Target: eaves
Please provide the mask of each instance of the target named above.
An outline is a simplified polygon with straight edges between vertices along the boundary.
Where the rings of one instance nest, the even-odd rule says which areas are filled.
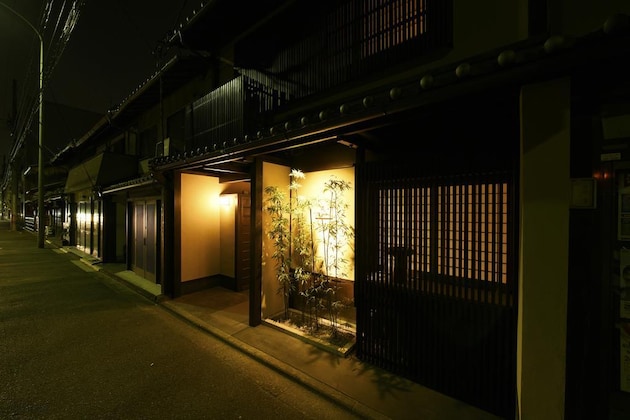
[[[103,188],[102,193],[105,195],[119,192],[135,188],[144,187],[152,185],[158,185],[158,181],[154,177],[150,175],[146,175],[141,177],[135,178],[131,180],[111,185]]]
[[[53,158],[51,162],[59,160],[71,150],[80,149],[83,145],[97,140],[112,130],[120,130],[133,120],[152,107],[160,103],[161,98],[165,97],[181,87],[195,77],[208,70],[208,65],[205,59],[198,57],[174,55],[157,71],[135,89],[114,108],[110,109],[96,124],[81,137],[69,144]]]
[[[536,43],[508,47],[494,55],[477,56],[452,65],[410,75],[406,79],[393,82],[360,92],[347,92],[301,107],[295,113],[290,109],[272,126],[262,128],[256,133],[174,156],[159,157],[151,161],[152,168],[157,171],[164,171],[206,167],[330,140],[379,125],[392,124],[398,115],[466,95],[480,94],[487,90],[501,88],[517,88],[525,84],[556,77],[566,76],[589,67],[628,62],[630,55],[630,26],[602,29],[579,39],[560,36],[554,36]]]
[[[165,40],[167,46],[175,46],[187,48],[193,51],[203,51],[215,53],[225,46],[237,42],[239,39],[266,24],[283,12],[290,10],[298,19],[303,18],[304,8],[297,0],[272,0],[249,2],[245,4],[228,0],[205,0],[200,3],[200,7],[189,17],[167,36]],[[321,2],[335,3],[328,0],[321,0]]]

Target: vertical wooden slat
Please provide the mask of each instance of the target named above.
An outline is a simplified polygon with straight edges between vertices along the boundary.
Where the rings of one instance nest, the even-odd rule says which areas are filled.
[[[374,164],[359,172],[363,183],[372,187],[374,204],[365,206],[375,210],[373,227],[376,231],[379,263],[383,265],[380,275],[370,274],[361,287],[361,278],[357,279],[357,291],[366,304],[361,310],[371,314],[364,317],[357,312],[357,333],[362,336],[358,348],[362,359],[395,372],[399,372],[433,388],[495,412],[505,413],[513,407],[514,373],[515,302],[510,288],[513,283],[514,224],[512,187],[495,176],[484,176],[423,180],[398,174],[391,168],[386,169]],[[395,282],[389,250],[390,246],[412,246],[415,251],[406,270],[407,282]],[[503,263],[503,252],[508,252],[508,264]],[[499,296],[499,288],[508,292],[505,298]],[[358,251],[357,256],[369,254],[368,250]],[[366,217],[371,217],[368,212],[361,213]],[[358,241],[359,248],[366,241]]]
[[[321,25],[303,39],[294,40],[290,39],[274,59],[271,67],[265,70],[273,74],[283,74],[288,82],[280,86],[277,81],[273,90],[264,94],[269,102],[284,95],[300,98],[319,90],[331,88],[364,74],[382,70],[393,63],[431,52],[438,47],[449,45],[452,34],[452,21],[451,1],[435,0],[428,2],[424,0],[393,1],[389,0],[348,0],[340,2],[326,14],[321,17]],[[428,33],[427,29],[435,28],[435,33]],[[269,106],[278,106],[279,100]]]

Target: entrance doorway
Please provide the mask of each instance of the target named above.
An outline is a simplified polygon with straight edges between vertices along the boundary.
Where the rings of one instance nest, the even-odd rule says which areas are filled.
[[[250,258],[251,228],[250,224],[251,216],[251,196],[247,193],[240,193],[238,196],[238,206],[236,214],[236,224],[235,229],[236,241],[236,262],[235,266],[236,282],[236,291],[243,291],[249,289],[250,273]]]
[[[157,222],[159,219],[159,201],[155,200],[142,200],[132,202],[131,230],[132,234],[131,243],[131,268],[133,272],[144,278],[153,282],[157,282],[157,248],[158,244],[157,227]]]

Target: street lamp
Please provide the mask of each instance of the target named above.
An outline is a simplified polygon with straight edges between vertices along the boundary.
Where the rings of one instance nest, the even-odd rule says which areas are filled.
[[[6,4],[0,2],[0,5],[6,9],[27,24],[35,33],[40,41],[39,80],[39,99],[38,142],[38,248],[44,248],[45,236],[44,198],[43,171],[43,109],[44,99],[43,78],[44,56],[44,43],[42,34],[24,17]]]

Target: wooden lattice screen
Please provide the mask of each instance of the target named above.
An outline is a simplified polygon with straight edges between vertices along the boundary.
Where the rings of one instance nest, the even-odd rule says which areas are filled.
[[[357,276],[355,294],[357,314],[357,354],[359,358],[407,377],[434,389],[499,415],[508,416],[513,413],[515,397],[516,300],[515,231],[515,190],[511,174],[507,173],[442,177],[415,177],[395,175],[378,165],[368,165],[358,172],[358,181],[365,187],[358,189],[357,202],[363,203],[357,214]]]
[[[285,36],[277,36],[276,42],[283,42],[276,55],[271,59],[264,73],[275,76],[266,81],[274,89],[293,99],[298,99],[351,82],[361,77],[379,75],[396,65],[400,65],[426,57],[430,57],[451,47],[453,35],[452,0],[341,0],[336,2],[320,3],[315,7],[309,4],[309,19],[300,21],[299,31],[287,32]],[[255,75],[251,69],[242,69],[242,73],[259,79],[263,74]],[[258,39],[250,48],[258,48]],[[283,27],[274,32],[282,33]],[[246,43],[240,46],[246,50]]]
[[[187,108],[186,123],[187,148],[194,150],[198,147],[210,146],[215,145],[220,146],[225,142],[231,142],[235,138],[243,139],[244,131],[244,114],[243,110],[245,105],[244,86],[244,78],[238,77],[210,92],[194,102],[191,106]]]

